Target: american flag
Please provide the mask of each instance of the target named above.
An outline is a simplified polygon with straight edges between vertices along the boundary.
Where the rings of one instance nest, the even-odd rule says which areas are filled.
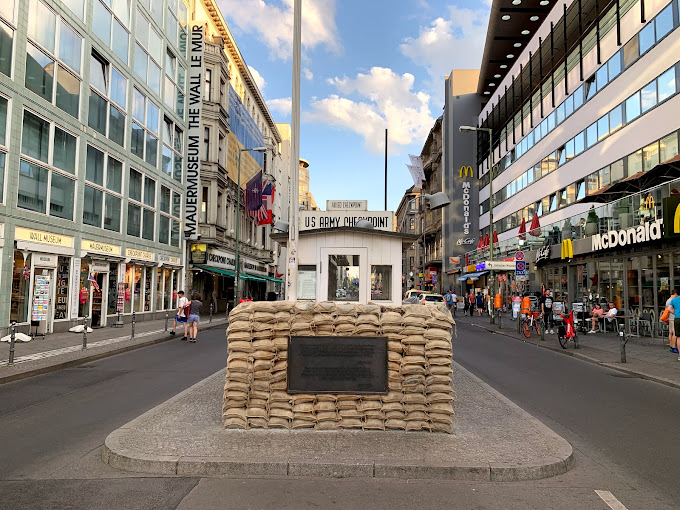
[[[88,277],[88,281],[91,282],[91,283],[93,287],[97,292],[101,292],[100,288],[92,272],[90,272]]]
[[[270,183],[263,183],[262,198],[262,204],[259,211],[258,225],[273,224],[273,206],[275,187]]]

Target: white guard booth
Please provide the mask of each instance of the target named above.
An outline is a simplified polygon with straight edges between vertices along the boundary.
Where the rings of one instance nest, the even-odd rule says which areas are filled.
[[[345,211],[316,211],[301,213],[298,243],[298,281],[297,300],[304,300],[364,303],[372,302],[390,305],[400,305],[402,301],[402,247],[413,243],[418,235],[393,232],[394,213],[366,211],[355,213],[355,217],[348,216]],[[288,233],[272,233],[271,238],[286,246],[288,238]],[[357,228],[355,218],[365,219],[374,224],[373,228]],[[313,228],[322,224],[323,228]]]

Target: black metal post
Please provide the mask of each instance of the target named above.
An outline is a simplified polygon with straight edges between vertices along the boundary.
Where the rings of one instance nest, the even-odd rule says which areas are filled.
[[[132,324],[131,331],[131,339],[134,339],[135,335],[135,331],[136,317],[134,309],[132,312],[132,321],[131,326]]]
[[[212,322],[213,314],[214,305],[212,301],[210,304],[209,310],[210,315],[209,316],[209,322]]]
[[[582,44],[583,36],[582,13],[582,1],[578,0],[578,13],[579,35],[579,63],[580,77],[580,81],[584,81],[583,70],[583,51]]]
[[[618,331],[620,343],[620,363],[627,363],[626,356],[626,350],[627,338],[625,334],[625,329],[616,328],[620,330]],[[618,327],[618,320],[617,325]]]
[[[621,34],[620,13],[620,0],[616,0],[616,26],[617,42],[617,46],[621,46],[622,42],[621,41]]]
[[[167,311],[165,313],[165,327],[164,329],[167,333],[168,329],[169,315]]]
[[[551,22],[550,37],[551,61],[550,65],[551,67],[551,96],[552,96],[551,100],[552,108],[555,108],[555,97],[554,68],[554,24],[555,23]]]
[[[384,192],[385,194],[384,199],[384,203],[385,211],[387,211],[387,204],[388,182],[388,130],[386,127],[385,132],[385,162],[384,160],[385,166],[385,182],[384,186],[385,186]]]
[[[539,54],[539,90],[540,112],[541,118],[544,118],[544,110],[543,103],[542,86],[543,72],[542,49],[542,39],[543,38],[539,37],[539,46],[538,50]]]
[[[601,53],[600,32],[599,1],[595,0],[596,16],[596,46],[597,64],[600,65],[601,63]]]
[[[83,326],[83,337],[82,350],[86,350],[87,348],[87,336],[88,322],[88,318],[87,314],[84,318]]]
[[[533,83],[533,75],[532,54],[530,50],[529,55],[529,75],[530,81],[529,90],[530,112],[530,128],[533,129],[533,95],[532,91]]]
[[[645,5],[644,0],[640,0],[641,18],[641,23],[645,23],[646,22],[645,11]]]
[[[11,321],[10,342],[10,348],[9,353],[8,366],[12,366],[14,364],[15,352],[16,328],[16,321]]]
[[[520,82],[520,132],[522,139],[525,135],[524,133],[523,114],[523,105],[524,107],[523,100],[523,67],[521,63],[520,66],[519,74]]]

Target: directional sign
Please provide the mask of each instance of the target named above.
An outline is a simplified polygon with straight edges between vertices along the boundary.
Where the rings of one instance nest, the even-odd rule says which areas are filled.
[[[515,254],[515,259],[518,261],[523,261],[525,255],[523,251],[517,251]]]
[[[520,275],[522,276],[526,275],[526,262],[518,260],[515,264],[515,273],[518,277]]]

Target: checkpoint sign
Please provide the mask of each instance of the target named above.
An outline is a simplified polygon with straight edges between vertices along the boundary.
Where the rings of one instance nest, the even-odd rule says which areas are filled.
[[[526,276],[526,262],[522,260],[517,260],[515,264],[515,272],[516,276]]]

